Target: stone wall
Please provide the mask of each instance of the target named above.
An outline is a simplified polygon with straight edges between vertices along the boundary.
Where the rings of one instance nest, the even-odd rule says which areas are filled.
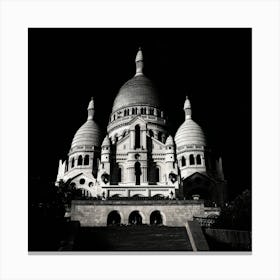
[[[193,220],[193,216],[204,216],[204,206],[203,201],[198,200],[198,201],[191,200],[179,201],[176,200],[142,201],[93,201],[73,200],[72,202],[71,213],[71,220],[80,222],[81,226],[107,226],[107,218],[110,212],[116,211],[120,214],[121,220],[121,224],[128,224],[129,216],[133,211],[139,211],[142,218],[142,224],[150,224],[150,216],[152,212],[157,210],[160,211],[164,225],[169,226],[184,226],[187,221]]]

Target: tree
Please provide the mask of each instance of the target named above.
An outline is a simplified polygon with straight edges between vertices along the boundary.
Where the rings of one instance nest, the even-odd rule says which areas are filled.
[[[252,224],[252,220],[251,211],[252,213],[251,204],[251,190],[246,189],[243,193],[237,196],[230,204],[223,207],[221,213],[216,222],[213,226],[215,228],[231,229],[251,231]]]

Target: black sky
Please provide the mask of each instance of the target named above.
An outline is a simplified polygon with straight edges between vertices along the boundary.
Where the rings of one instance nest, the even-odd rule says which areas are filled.
[[[48,29],[34,28],[28,30],[28,40],[29,140],[29,176],[54,181],[56,178],[59,158],[65,159],[69,150],[73,136],[79,127],[87,120],[87,106],[91,96],[95,97],[96,111],[95,118],[105,133],[114,98],[123,84],[135,74],[134,60],[139,45],[143,48],[145,64],[144,72],[158,87],[163,105],[171,123],[170,133],[174,136],[175,132],[184,120],[183,106],[186,94],[191,99],[193,113],[193,118],[205,131],[211,148],[223,157],[225,176],[229,183],[231,196],[246,188],[251,188],[251,29],[240,28],[236,29],[199,28],[195,29],[88,29]]]

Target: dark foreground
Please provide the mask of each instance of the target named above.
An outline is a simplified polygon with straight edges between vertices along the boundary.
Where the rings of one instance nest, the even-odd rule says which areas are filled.
[[[185,227],[147,226],[149,225],[139,225],[137,226],[120,226],[102,227],[88,228],[86,227],[80,228],[72,250],[76,251],[192,251],[192,249]]]
[[[28,248],[29,252],[68,251],[84,252],[119,251],[168,251],[193,251],[191,245],[189,236],[185,227],[169,227],[158,225],[137,225],[97,227],[81,227],[79,222],[73,222],[62,219],[48,219],[36,220],[36,223],[29,219]],[[246,241],[241,244],[232,240],[226,240],[226,230],[221,230],[222,234],[219,238],[215,238],[215,235],[211,235],[207,234],[207,229],[202,231],[198,223],[190,223],[190,227],[194,241],[198,251],[251,251],[251,242]]]

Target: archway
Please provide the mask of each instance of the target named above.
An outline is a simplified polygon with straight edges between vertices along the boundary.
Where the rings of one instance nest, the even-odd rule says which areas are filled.
[[[134,211],[130,213],[129,218],[129,224],[137,225],[141,225],[142,223],[142,218],[139,212],[140,211]]]
[[[115,211],[111,211],[108,215],[107,220],[107,225],[120,225],[121,221],[121,217],[118,211],[114,210]]]
[[[162,225],[163,223],[162,215],[161,215],[160,211],[156,210],[152,212],[150,216],[150,224],[153,225]]]

